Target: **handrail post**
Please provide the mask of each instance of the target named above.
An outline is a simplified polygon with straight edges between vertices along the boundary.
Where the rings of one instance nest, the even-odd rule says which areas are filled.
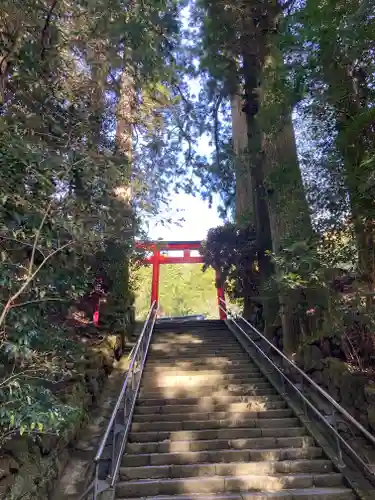
[[[338,429],[337,422],[336,411],[337,410],[333,409],[332,418],[332,424],[335,429],[337,432],[337,434],[335,434],[335,437],[337,449],[338,463],[339,467],[344,467],[344,463],[343,458],[342,449],[341,445],[340,440],[338,437]]]
[[[222,278],[221,273],[219,269],[216,269],[216,278],[217,294],[217,298],[219,310],[219,316],[220,320],[226,320],[227,318],[226,310],[225,295],[224,289],[222,283]]]
[[[155,247],[153,252],[152,265],[152,285],[151,300],[151,304],[155,304],[154,303],[158,304],[159,298],[159,292],[160,270],[160,252],[159,248]]]

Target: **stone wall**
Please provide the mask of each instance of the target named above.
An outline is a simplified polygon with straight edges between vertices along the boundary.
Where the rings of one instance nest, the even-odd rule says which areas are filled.
[[[371,431],[375,431],[375,383],[362,373],[355,371],[349,364],[342,360],[331,356],[327,356],[324,346],[313,345],[305,345],[300,351],[296,361],[307,374],[320,386],[324,389],[351,414],[354,418]]]
[[[62,399],[67,403],[82,410],[82,419],[75,426],[68,429],[63,436],[49,435],[41,435],[33,437],[18,435],[6,441],[0,450],[0,499],[15,500],[47,499],[54,481],[59,477],[69,458],[69,449],[79,437],[82,429],[87,422],[87,412],[95,405],[106,377],[111,373],[114,361],[114,346],[118,340],[114,337],[107,337],[103,343],[91,347],[88,351],[72,368],[72,375],[70,380],[64,382],[64,386],[59,388],[63,395]]]

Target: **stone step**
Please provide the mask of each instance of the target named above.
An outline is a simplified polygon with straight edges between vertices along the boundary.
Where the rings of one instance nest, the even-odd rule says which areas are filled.
[[[188,344],[183,345],[177,342],[171,342],[167,343],[151,344],[148,353],[149,356],[170,355],[176,357],[190,352],[193,356],[197,355],[199,356],[207,354],[211,354],[222,353],[223,356],[228,356],[229,353],[238,354],[236,353],[247,354],[239,343],[229,345],[225,342],[222,344],[218,343],[214,343]]]
[[[254,377],[260,377],[264,378],[259,370],[251,364],[243,364],[239,365],[218,367],[218,366],[208,364],[203,366],[198,367],[194,365],[184,364],[183,365],[172,362],[167,365],[163,365],[157,364],[153,365],[146,363],[143,373],[151,377],[155,375],[161,376],[165,375],[172,376],[184,375],[185,376],[200,376],[202,373],[210,376],[217,375],[241,373],[251,375]]]
[[[235,492],[246,492],[254,490],[261,491],[271,491],[287,489],[295,489],[331,486],[329,487],[342,486],[342,475],[335,473],[330,473],[326,474],[301,474],[267,475],[219,476],[212,476],[192,478],[178,478],[151,480],[121,481],[117,483],[116,488],[117,494],[124,498],[135,497],[143,497],[161,495],[171,495],[185,493],[193,494],[208,493]]]
[[[232,335],[228,336],[226,332],[215,334],[217,333],[208,333],[203,335],[197,334],[190,332],[186,335],[180,333],[176,335],[158,335],[153,338],[152,345],[166,345],[171,344],[193,346],[200,345],[204,345],[208,343],[214,344],[220,347],[227,345],[234,346],[238,346],[239,344],[235,337]]]
[[[238,392],[237,394],[229,393],[224,391],[213,393],[210,397],[209,395],[197,397],[177,397],[173,398],[165,397],[165,395],[159,395],[159,397],[153,398],[142,396],[137,399],[137,406],[155,406],[178,405],[176,406],[185,405],[191,405],[203,407],[213,404],[228,403],[248,401],[251,401],[255,398],[261,398],[264,396],[271,396],[278,397],[276,392],[271,386],[270,388],[258,389],[249,389],[245,392]]]
[[[303,447],[299,448],[258,449],[245,449],[213,450],[197,452],[185,452],[142,454],[131,454],[125,453],[121,464],[125,467],[130,466],[135,467],[139,466],[160,465],[176,465],[206,463],[218,463],[225,462],[229,463],[240,462],[253,462],[293,460],[322,458],[322,450],[318,447]]]
[[[238,359],[231,359],[224,356],[213,356],[205,359],[196,358],[189,360],[176,360],[172,365],[184,368],[189,367],[189,369],[195,368],[200,369],[206,367],[211,367],[217,370],[223,367],[238,366],[253,366],[248,356],[244,356]],[[161,369],[166,366],[171,366],[170,360],[166,360],[154,361],[153,362],[151,358],[147,358],[146,367],[150,366],[157,367]]]
[[[145,414],[152,415],[154,419],[157,414],[181,413],[182,414],[190,413],[200,411],[202,412],[207,411],[226,411],[235,412],[258,411],[273,409],[281,409],[286,407],[286,403],[282,400],[280,396],[277,395],[273,396],[254,396],[242,397],[247,401],[240,401],[228,402],[227,404],[208,400],[198,402],[196,405],[173,405],[155,406],[137,405],[134,410],[134,414]]]
[[[173,441],[204,440],[246,438],[275,437],[293,437],[302,436],[306,433],[303,427],[271,428],[247,428],[240,427],[238,428],[229,428],[211,429],[191,431],[192,430],[172,431],[157,431],[131,432],[129,438],[129,442],[156,442],[168,440]]]
[[[191,334],[187,336],[179,334],[175,336],[158,336],[153,339],[152,345],[158,344],[158,345],[162,344],[165,345],[172,344],[189,346],[210,345],[214,345],[220,347],[222,347],[226,345],[231,346],[238,346],[239,344],[234,336],[219,335],[215,335],[208,334],[203,336]]]
[[[203,359],[217,356],[222,357],[224,356],[242,360],[248,359],[249,357],[244,351],[240,350],[227,350],[217,351],[210,349],[211,350],[193,351],[178,353],[179,352],[164,353],[160,353],[152,352],[148,354],[148,359],[155,361],[164,360],[186,360]]]
[[[201,365],[198,371],[193,363],[190,367],[189,362],[185,360],[181,365],[178,359],[176,362],[172,361],[166,366],[158,363],[156,364],[150,364],[149,360],[145,365],[144,370],[146,373],[150,371],[153,373],[166,374],[172,373],[180,371],[184,374],[191,373],[192,376],[196,376],[201,372],[206,375],[214,375],[225,373],[245,372],[250,374],[252,373],[261,376],[261,373],[259,369],[251,363],[245,363],[229,366],[220,367],[213,365],[205,367]]]
[[[156,339],[151,344],[148,352],[171,352],[169,351],[177,352],[180,350],[194,350],[198,351],[200,347],[207,350],[211,349],[215,349],[223,351],[227,348],[231,350],[244,350],[239,342],[229,342],[225,339],[194,339],[189,342],[178,339],[172,339],[166,340]]]
[[[133,430],[147,430],[147,425],[150,425],[149,430],[186,430],[213,429],[230,427],[248,427],[252,428],[257,427],[295,427],[299,426],[299,420],[293,417],[291,411],[287,408],[283,410],[272,410],[260,412],[239,413],[221,412],[193,413],[182,415],[178,413],[174,414],[159,414],[151,422],[148,414],[144,414],[134,415],[132,426]]]
[[[245,427],[250,428],[255,428],[259,427],[264,428],[274,428],[281,424],[272,419],[264,419],[259,421],[259,423],[251,419],[247,419],[242,416],[240,419],[208,420],[197,421],[193,420],[189,420],[184,417],[184,421],[181,421],[181,415],[179,415],[180,419],[175,419],[174,421],[162,420],[161,421],[158,415],[158,421],[148,422],[149,417],[141,422],[133,422],[132,429],[134,432],[151,431],[177,431],[186,430],[190,431],[203,430],[213,430],[223,428],[241,428]],[[299,421],[296,419],[290,418],[285,423],[283,428],[290,427],[295,427],[299,425]]]
[[[215,353],[221,353],[226,356],[230,353],[238,354],[236,353],[246,354],[240,344],[227,345],[213,344],[215,343],[210,344],[204,343],[200,344],[182,345],[175,342],[160,344],[151,344],[148,353],[150,356],[157,355],[171,355],[177,357],[182,354],[190,353],[193,355],[197,355]]]
[[[247,353],[239,343],[229,344],[224,341],[223,343],[217,342],[206,343],[184,344],[178,342],[172,341],[168,343],[160,343],[157,345],[152,343],[148,351],[149,355],[167,355],[178,356],[187,352],[197,355],[221,352],[223,356],[228,356],[227,352],[236,354],[238,353],[245,354]]]
[[[241,348],[239,342],[235,339],[231,341],[227,338],[223,337],[193,337],[195,336],[185,337],[180,335],[173,338],[167,338],[155,337],[152,342],[150,348],[152,350],[168,349],[189,348],[209,347],[213,347],[224,350],[226,346],[230,348]]]
[[[149,377],[145,377],[142,382],[142,388],[146,388],[148,389],[153,388],[172,387],[177,386],[181,387],[188,386],[188,387],[202,385],[207,386],[211,385],[216,386],[224,382],[231,383],[242,382],[245,384],[251,383],[255,375],[251,373],[243,373],[245,374],[238,373],[230,375],[220,373],[215,375],[207,376],[201,375],[201,374],[193,376],[178,376],[158,375],[153,378]]]
[[[302,447],[307,448],[313,446],[314,442],[312,438],[308,436],[298,436],[296,437],[266,437],[254,438],[232,439],[197,440],[179,441],[169,441],[140,443],[128,442],[126,448],[126,453],[134,454],[141,453],[163,453],[188,452],[235,449],[241,450],[242,449],[298,448]]]
[[[170,326],[168,327],[164,326],[163,328],[157,327],[153,335],[153,340],[158,340],[160,336],[164,341],[176,338],[181,337],[186,341],[187,337],[191,341],[196,339],[203,340],[211,338],[221,338],[233,342],[234,337],[232,333],[228,331],[227,327],[217,329],[217,327],[205,327],[203,332],[201,325],[185,325],[183,328],[179,327],[173,327],[172,331]]]
[[[182,338],[181,342],[182,341],[204,341],[210,339],[221,339],[231,343],[236,342],[236,340],[232,333],[225,327],[225,328],[221,330],[215,329],[214,331],[210,330],[200,331],[198,332],[193,330],[185,332],[155,332],[153,339],[155,341],[161,341],[159,340],[168,341]]]
[[[189,397],[193,396],[197,397],[201,396],[227,394],[240,394],[247,395],[247,391],[271,389],[274,393],[275,391],[270,383],[261,378],[256,379],[252,379],[252,383],[244,384],[234,384],[220,385],[220,389],[213,391],[212,386],[201,386],[188,389],[178,387],[164,388],[162,392],[163,397],[171,398],[176,397]],[[160,391],[145,390],[141,389],[139,395],[140,398],[160,398]]]
[[[202,366],[200,370],[195,369],[191,369],[188,367],[179,367],[172,364],[168,367],[150,366],[146,365],[143,373],[151,376],[155,375],[157,376],[161,375],[176,376],[196,376],[200,374],[206,374],[211,376],[219,374],[234,374],[238,373],[249,374],[249,373],[254,374],[261,376],[260,371],[251,364],[223,368],[219,369],[215,368],[203,368]]]
[[[342,475],[334,470],[332,462],[324,458],[322,449],[318,447],[280,396],[228,330],[214,331],[199,331],[204,325],[198,324],[178,333],[165,330],[154,336],[147,359],[130,432],[123,459],[116,491],[116,499],[188,500],[355,500],[352,492],[344,487]]]
[[[171,465],[136,467],[122,467],[120,470],[120,480],[150,479],[163,478],[173,478],[211,476],[232,476],[254,474],[279,474],[302,473],[328,473],[333,471],[332,463],[328,460],[307,460],[258,462],[246,463],[217,463],[178,465]]]
[[[211,396],[207,388],[196,392],[203,392],[203,394],[193,396],[194,392],[191,390],[189,395],[182,395],[179,393],[175,397],[167,395],[163,390],[163,394],[151,393],[140,394],[138,400],[138,404],[155,405],[161,405],[165,404],[174,405],[174,404],[179,405],[186,404],[195,405],[206,400],[221,402],[225,402],[232,401],[232,398],[267,396],[276,395],[276,391],[271,387],[263,387],[259,388],[249,388],[245,390],[229,391],[226,390],[213,392],[211,387]]]
[[[270,492],[248,492],[225,494],[221,493],[212,495],[208,494],[198,495],[193,494],[183,495],[173,495],[171,496],[159,495],[152,500],[355,500],[353,493],[349,490],[345,488],[309,488],[307,489],[293,489]],[[135,497],[128,497],[128,500],[135,500]],[[116,500],[122,500],[118,495]]]
[[[246,353],[246,352],[242,346],[238,341],[232,342],[228,342],[228,340],[222,339],[216,339],[204,340],[196,339],[192,342],[183,342],[179,339],[172,339],[174,340],[152,342],[149,349],[149,353],[158,353],[160,352],[176,354],[185,350],[190,350],[199,353],[200,348],[204,352],[212,350],[222,351],[225,354],[227,350],[232,351]]]

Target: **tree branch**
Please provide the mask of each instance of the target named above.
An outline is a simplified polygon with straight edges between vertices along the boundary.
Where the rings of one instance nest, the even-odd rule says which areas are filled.
[[[14,295],[10,297],[4,307],[0,317],[0,326],[2,325],[5,319],[8,312],[11,308],[13,302],[20,296],[33,280],[44,265],[55,255],[72,244],[73,240],[60,247],[49,254],[31,275],[26,279],[24,283]]]
[[[31,244],[26,242],[23,242],[15,238],[11,238],[0,234],[0,240],[3,240],[15,242],[22,246],[28,247],[30,248],[34,248],[34,245]],[[37,251],[45,258],[46,256],[40,249],[35,247],[36,252]]]
[[[55,7],[57,6],[58,0],[53,0],[46,17],[44,26],[41,33],[41,48],[42,46],[41,55],[41,59],[44,59],[44,55],[46,50],[45,40],[46,41],[48,30]]]
[[[48,297],[41,299],[37,299],[23,302],[11,305],[9,309],[12,309],[25,306],[31,304],[45,302],[49,302],[53,301],[60,302],[66,302],[69,300],[65,299],[58,298],[52,297]]]
[[[52,204],[52,201],[50,201],[37,231],[35,235],[34,243],[32,251],[32,255],[31,255],[28,273],[31,276],[35,258],[35,254],[37,243],[39,239],[41,231],[43,227]]]

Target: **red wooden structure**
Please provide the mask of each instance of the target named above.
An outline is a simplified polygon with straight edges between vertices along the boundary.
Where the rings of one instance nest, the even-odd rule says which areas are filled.
[[[167,264],[198,263],[203,263],[203,257],[200,255],[192,255],[193,251],[199,251],[201,245],[201,241],[173,242],[157,241],[159,242],[139,242],[135,245],[153,254],[143,260],[143,264],[149,264],[153,266],[152,277],[151,303],[159,301],[160,264]],[[225,306],[225,296],[223,288],[221,287],[217,289],[217,296],[219,309],[219,315],[222,320],[226,319]],[[176,251],[183,252],[183,256],[174,256],[169,254]],[[218,270],[216,272],[216,280],[220,283]]]

